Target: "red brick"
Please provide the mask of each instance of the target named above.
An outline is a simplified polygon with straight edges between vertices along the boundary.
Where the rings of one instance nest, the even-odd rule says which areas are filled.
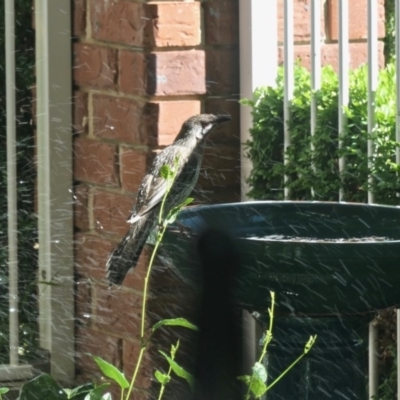
[[[74,188],[74,226],[79,229],[83,231],[89,230],[89,208],[88,204],[90,193],[90,188],[86,185],[79,185]]]
[[[170,144],[173,142],[180,130],[183,122],[190,117],[201,112],[201,104],[199,100],[188,100],[186,101],[164,101],[149,103],[148,106],[148,113],[152,122],[149,134],[152,140],[152,144],[156,146],[165,146]]]
[[[189,2],[185,3],[179,2],[167,2],[169,3],[148,4],[148,16],[150,20],[147,27],[148,37],[147,44],[151,46],[161,47],[180,46],[195,46],[200,44],[201,40],[201,32],[200,25],[201,21],[200,10],[200,2]]]
[[[74,64],[73,71],[74,81],[76,85],[107,89],[114,89],[116,85],[117,73],[117,50],[105,47],[94,46],[81,43],[75,43],[73,47],[74,55]]]
[[[353,40],[367,39],[368,29],[368,11],[367,2],[364,0],[354,0],[349,2],[349,38]],[[339,19],[338,0],[329,0],[327,5],[328,11],[328,33],[330,40],[338,41],[339,35],[339,30],[338,23]],[[385,5],[384,7],[385,0],[378,0],[378,38],[385,38]]]
[[[173,95],[203,94],[206,92],[205,81],[205,55],[204,51],[198,50],[191,50],[189,51],[178,51],[160,52],[152,53],[148,56],[149,62],[147,94],[152,95],[160,95],[158,96]]]
[[[205,104],[205,112],[215,114],[228,114],[232,116],[232,121],[227,123],[222,124],[213,129],[209,140],[213,143],[227,143],[232,142],[236,143],[240,141],[240,105],[236,98],[229,98],[214,97],[210,98],[207,98]]]
[[[368,61],[368,52],[367,43],[349,43],[350,61],[350,68],[354,69]],[[332,65],[336,72],[338,70],[339,61],[338,54],[338,44],[328,44],[322,46],[322,65]],[[295,47],[295,58],[301,61],[299,63],[309,69],[311,64],[310,53],[310,45],[299,45]],[[384,46],[383,42],[378,42],[378,60],[380,68],[384,66],[384,54],[383,52]],[[280,64],[282,64],[284,60],[284,51],[281,45],[278,49],[278,59]]]
[[[239,57],[237,49],[213,49],[208,51],[207,50],[206,66],[207,91],[211,94],[219,94],[226,93],[235,94],[239,93]]]
[[[238,2],[229,0],[214,0],[202,3],[203,9],[204,9],[205,41],[207,45],[237,45],[239,41],[239,17]]]
[[[75,0],[72,2],[73,14],[73,20],[72,25],[73,35],[77,37],[81,36],[85,36],[86,32],[86,11],[87,13],[86,4],[86,0]]]
[[[120,142],[138,144],[146,144],[146,126],[143,114],[144,104],[136,101],[115,97],[100,95],[93,95],[93,132],[96,137],[105,139],[116,140]]]
[[[122,339],[113,336],[107,335],[104,331],[100,331],[89,327],[81,327],[77,330],[76,339],[76,359],[78,375],[82,374],[82,377],[88,379],[90,378],[98,382],[102,377],[102,373],[91,356],[98,356],[120,369],[122,366],[122,354],[121,350],[122,344]]]
[[[93,211],[95,228],[98,232],[117,235],[121,237],[126,233],[130,225],[126,222],[131,212],[134,201],[133,197],[119,194],[96,190],[94,193],[94,200]]]
[[[123,343],[123,358],[124,372],[126,376],[131,377],[133,376],[133,373],[136,366],[141,346],[139,342],[127,341],[125,340]],[[135,387],[143,389],[146,389],[150,387],[152,381],[153,373],[155,366],[150,357],[147,350],[142,360],[141,366],[136,381]]]
[[[75,318],[77,323],[81,326],[89,326],[91,322],[92,306],[91,286],[90,281],[86,279],[87,280],[77,280],[75,288]]]
[[[294,0],[293,6],[294,20],[294,42],[301,42],[310,41],[311,31],[311,4],[313,0]],[[284,38],[284,4],[283,0],[278,0],[278,41],[283,44]],[[324,0],[320,0],[321,2],[321,17],[320,21],[321,25],[321,37],[323,38],[325,35],[325,21],[324,4]]]
[[[125,291],[120,288],[116,287],[107,288],[107,286],[96,285],[92,295],[95,296],[94,301],[95,305],[92,318],[93,322],[93,326],[107,333],[123,338],[133,340],[139,340],[140,336],[142,296],[129,291]]]
[[[137,192],[143,178],[148,168],[148,155],[146,152],[130,149],[125,147],[121,147],[120,152],[120,166],[121,182],[122,186],[125,190],[133,192]]]
[[[133,391],[132,400],[147,400],[151,399],[151,394],[147,391],[139,389],[136,389]]]
[[[118,182],[115,163],[116,147],[110,144],[100,142],[82,137],[77,137],[74,141],[74,178],[81,181],[116,186]]]
[[[105,280],[106,274],[106,270],[105,266],[112,249],[116,245],[108,239],[103,237],[90,234],[85,234],[79,233],[75,235],[75,270],[78,275],[83,277],[87,277],[91,279]]]
[[[83,92],[77,91],[74,93],[73,104],[73,123],[74,133],[86,133],[88,125],[88,95]]]
[[[90,10],[92,37],[97,40],[138,46],[142,45],[144,31],[146,24],[146,19],[144,5],[123,0],[113,1],[106,1],[90,0]]]
[[[143,53],[123,50],[119,50],[119,89],[124,93],[140,95],[145,94],[147,86],[147,75],[148,63]]]

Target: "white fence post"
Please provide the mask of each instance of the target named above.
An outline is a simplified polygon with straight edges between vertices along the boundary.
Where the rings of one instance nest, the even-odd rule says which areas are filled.
[[[239,0],[240,53],[240,97],[252,99],[254,90],[259,86],[274,85],[277,74],[278,54],[277,21],[277,0]],[[246,152],[243,144],[250,139],[249,131],[252,126],[252,120],[250,107],[241,106],[241,112],[240,114],[241,122],[241,194],[242,200],[246,200],[249,187],[246,182],[251,170],[251,161],[246,156]]]
[[[6,59],[6,92],[7,100],[6,104],[7,114],[7,199],[8,205],[7,209],[8,217],[8,259],[9,281],[9,309],[10,331],[10,365],[18,365],[19,328],[18,309],[19,311],[18,292],[18,258],[17,253],[18,243],[17,236],[18,232],[17,221],[17,190],[16,139],[16,102],[15,92],[16,88],[15,75],[15,23],[14,0],[7,0],[5,4],[5,25]]]
[[[286,165],[288,161],[287,156],[287,150],[290,145],[290,132],[289,127],[290,113],[290,109],[293,98],[294,90],[294,19],[293,0],[285,0],[284,5],[284,53],[285,57],[284,64],[284,83],[285,81],[284,90],[284,164]],[[285,186],[284,184],[284,198],[289,200],[290,192],[287,186],[288,180],[287,174],[284,177]]]
[[[72,157],[71,106],[72,102],[71,91],[71,2],[67,0],[35,0],[36,51],[37,101],[37,138],[38,182],[39,274],[39,319],[40,344],[42,348],[49,350],[51,357],[50,363],[52,377],[63,382],[72,382],[74,375],[74,320],[73,247],[72,188]]]
[[[339,119],[338,123],[339,131],[339,135],[346,131],[347,124],[347,120],[344,107],[348,105],[349,99],[349,37],[348,0],[339,0],[338,4],[339,26],[339,102],[338,107]],[[343,172],[345,165],[345,161],[344,157],[339,157],[339,173]],[[343,191],[342,188],[339,192],[339,201],[343,200]],[[342,145],[341,140],[339,140],[339,149]]]
[[[267,85],[274,85],[277,75],[278,53],[277,22],[277,0],[239,0],[240,55],[240,97],[252,99],[254,91],[257,87]],[[241,106],[241,197],[243,202],[248,199],[246,194],[249,190],[249,186],[246,182],[252,167],[251,162],[247,156],[244,144],[250,137],[249,131],[252,126],[251,107]],[[245,310],[243,314],[244,338],[244,363],[247,372],[256,361],[257,343],[257,336],[255,319]]]
[[[377,0],[368,0],[368,134],[372,136],[375,126],[375,97],[378,81],[378,13]],[[368,138],[368,159],[369,171],[372,167],[371,158],[373,156],[374,148],[372,139]],[[368,195],[368,203],[374,203],[374,195],[371,186],[373,182],[372,174],[370,172],[368,179],[369,186]]]

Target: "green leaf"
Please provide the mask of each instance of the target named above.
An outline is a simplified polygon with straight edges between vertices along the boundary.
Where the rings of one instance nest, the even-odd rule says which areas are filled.
[[[245,375],[237,377],[237,379],[244,382],[248,385],[250,384],[251,376],[247,375]]]
[[[306,354],[310,351],[313,346],[314,345],[317,338],[317,335],[311,335],[308,341],[305,345],[304,352]]]
[[[165,220],[164,225],[172,224],[176,219],[180,211],[186,206],[193,202],[194,199],[192,198],[187,198],[187,199],[177,206],[171,209],[171,210],[168,214]]]
[[[66,400],[68,399],[67,395],[63,389],[59,385],[49,374],[42,374],[37,377],[26,383],[21,387],[19,395],[19,400],[51,399],[52,400]]]
[[[161,371],[156,370],[154,375],[158,382],[162,384],[163,385],[165,385],[169,383],[171,378],[166,374],[159,372]]]
[[[260,398],[266,393],[267,389],[267,387],[265,383],[255,377],[254,376],[250,386],[251,393],[252,392],[256,398]]]
[[[156,323],[152,328],[152,332],[154,332],[159,328],[163,326],[179,326],[198,331],[198,327],[191,323],[187,320],[184,318],[176,318],[174,319],[164,319]]]
[[[99,357],[95,356],[92,356],[94,360],[98,366],[105,376],[111,379],[117,383],[122,389],[125,389],[129,387],[129,383],[122,372],[118,370],[118,368]]]
[[[187,371],[173,360],[164,352],[160,350],[159,351],[168,362],[170,366],[174,372],[177,376],[186,380],[190,386],[192,389],[194,385],[194,377]]]
[[[9,392],[9,388],[4,387],[0,387],[0,395],[5,394],[8,392]]]
[[[266,369],[264,365],[258,362],[257,361],[253,367],[252,366],[253,375],[254,377],[263,382],[266,382],[267,380],[267,373]]]
[[[256,377],[254,376],[252,377],[248,375],[243,375],[245,376],[240,376],[236,379],[243,381],[248,386],[250,386],[250,390],[254,395],[256,398],[260,398],[266,393],[267,389],[267,387],[265,383]]]
[[[85,384],[72,389],[65,389],[63,390],[67,393],[68,399],[76,398],[80,396],[83,400],[84,396],[83,395],[88,393],[92,390],[94,389],[94,385],[91,383],[87,384]]]
[[[175,174],[174,173],[172,169],[167,165],[163,165],[160,169],[160,176],[165,179],[167,180],[171,180],[173,179]]]
[[[112,400],[112,397],[110,393],[104,393],[105,391],[110,385],[109,383],[105,383],[99,386],[98,386],[89,393],[88,393],[84,399],[85,400]]]

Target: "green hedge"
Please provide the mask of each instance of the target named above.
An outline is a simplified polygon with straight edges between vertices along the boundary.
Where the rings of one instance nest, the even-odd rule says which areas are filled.
[[[249,180],[251,187],[249,196],[255,199],[283,199],[284,179],[285,172],[289,178],[287,184],[293,200],[338,200],[339,189],[343,190],[345,201],[367,202],[369,162],[371,162],[371,172],[374,178],[371,188],[375,194],[375,203],[400,204],[400,183],[399,178],[400,166],[395,163],[395,151],[398,144],[395,140],[395,68],[392,62],[379,72],[379,82],[376,94],[376,128],[371,136],[375,149],[373,157],[368,161],[367,152],[367,141],[369,137],[367,130],[367,67],[363,66],[350,73],[350,101],[346,111],[348,122],[347,129],[341,136],[342,145],[339,150],[338,141],[338,77],[331,67],[323,67],[322,72],[322,87],[316,94],[318,109],[317,125],[315,135],[311,138],[310,129],[310,105],[311,101],[310,72],[301,66],[295,66],[295,87],[289,123],[290,128],[291,144],[287,150],[288,164],[284,165],[283,135],[284,125],[283,109],[284,87],[283,68],[279,69],[275,87],[268,87],[256,89],[254,101],[247,100],[243,101],[252,107],[253,127],[250,132],[252,140],[247,143],[248,154],[254,165]],[[339,175],[338,160],[341,155],[345,160],[345,169]]]

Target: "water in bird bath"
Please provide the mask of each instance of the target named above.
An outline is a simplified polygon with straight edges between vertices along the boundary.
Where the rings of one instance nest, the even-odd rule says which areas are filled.
[[[396,239],[384,236],[373,236],[355,237],[339,238],[307,237],[299,236],[277,235],[268,235],[264,236],[252,236],[244,238],[249,240],[264,241],[287,242],[300,242],[323,243],[352,243],[363,242],[361,243],[370,242],[388,242],[396,240]]]

